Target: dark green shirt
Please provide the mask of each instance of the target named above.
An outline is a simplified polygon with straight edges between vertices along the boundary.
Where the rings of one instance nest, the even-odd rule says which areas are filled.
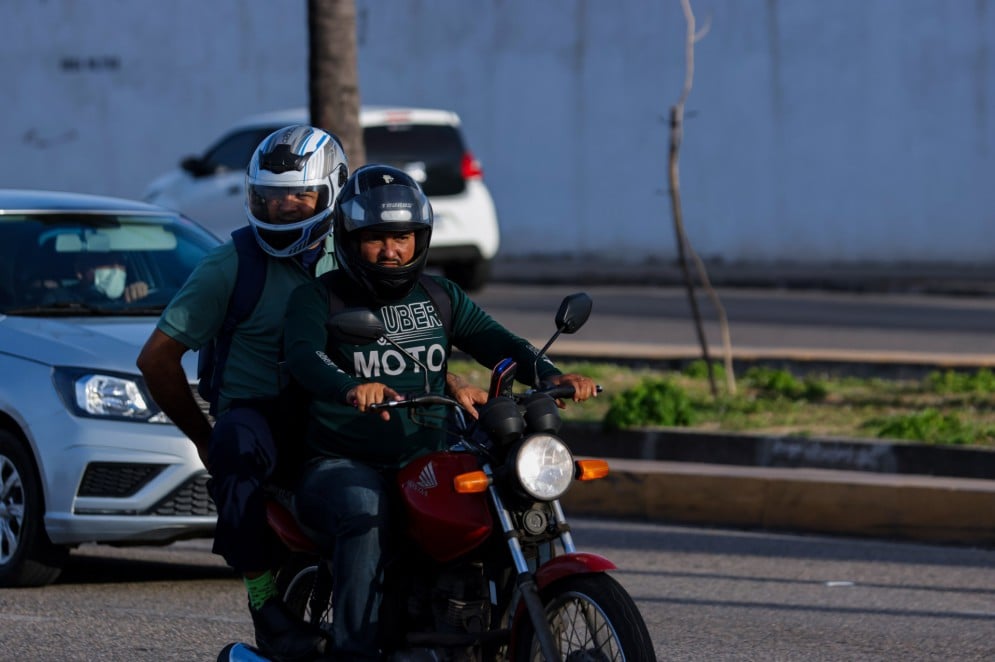
[[[402,393],[424,393],[425,377],[420,367],[387,342],[364,345],[340,344],[330,340],[326,329],[329,307],[325,282],[320,280],[298,287],[290,297],[284,333],[286,360],[292,376],[313,396],[308,442],[314,452],[324,455],[350,457],[385,466],[401,466],[420,454],[445,447],[443,411],[393,410],[390,421],[383,421],[378,414],[362,413],[345,401],[347,391],[364,382],[380,382]],[[506,330],[471,300],[462,289],[444,278],[435,278],[452,297],[452,333],[449,339],[431,299],[420,284],[402,301],[370,309],[384,322],[388,337],[428,367],[430,391],[444,393],[446,364],[450,343],[489,368],[508,356],[519,362],[518,374],[527,380],[538,351],[530,343]],[[544,379],[561,373],[547,358],[539,363],[538,374]],[[415,411],[418,422],[408,415],[408,411]]]

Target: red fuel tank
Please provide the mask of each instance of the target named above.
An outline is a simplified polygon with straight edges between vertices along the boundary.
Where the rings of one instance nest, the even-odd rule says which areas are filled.
[[[458,494],[453,487],[453,478],[462,473],[478,470],[479,465],[475,456],[465,453],[438,452],[418,458],[403,468],[397,477],[409,518],[408,535],[433,558],[439,561],[448,561],[469,551],[481,543],[491,533],[493,522],[486,493]]]

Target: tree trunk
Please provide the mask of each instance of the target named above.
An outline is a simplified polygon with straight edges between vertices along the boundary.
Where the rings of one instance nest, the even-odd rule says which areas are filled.
[[[333,133],[339,138],[349,160],[350,172],[366,162],[359,117],[360,99],[358,76],[356,28],[356,9],[354,0],[308,0],[309,68],[309,108],[312,125]]]

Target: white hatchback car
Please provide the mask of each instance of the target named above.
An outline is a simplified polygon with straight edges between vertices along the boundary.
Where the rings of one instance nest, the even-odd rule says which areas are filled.
[[[361,114],[367,162],[388,164],[403,169],[419,182],[430,199],[436,214],[428,265],[440,268],[446,276],[469,291],[480,289],[489,278],[491,263],[499,246],[499,227],[493,199],[483,181],[481,166],[468,149],[458,115],[448,110],[418,108],[364,107]],[[244,173],[254,151],[263,138],[285,125],[309,123],[308,110],[301,108],[247,117],[230,129],[200,156],[187,157],[181,161],[179,168],[156,179],[147,188],[143,198],[152,203],[181,212],[223,238],[246,223],[244,208]]]
[[[42,191],[0,190],[0,525],[0,586],[39,586],[56,579],[71,547],[86,542],[149,544],[213,535],[217,514],[206,488],[208,476],[193,446],[154,404],[135,365],[138,351],[151,332],[160,313],[202,257],[221,242],[213,235],[176,213],[142,203],[109,198]],[[188,352],[183,363],[192,383],[196,378],[196,355]]]

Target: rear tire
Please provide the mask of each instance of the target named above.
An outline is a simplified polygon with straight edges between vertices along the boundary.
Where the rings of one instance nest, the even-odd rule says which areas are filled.
[[[285,603],[291,612],[310,624],[327,629],[332,617],[331,606],[332,576],[327,563],[307,556],[308,562],[301,564],[302,556],[285,565],[278,574],[278,583]]]
[[[44,499],[33,461],[22,441],[8,431],[0,429],[0,587],[21,587],[44,586],[54,581],[60,574],[69,554],[68,547],[54,545],[49,539],[44,529]]]
[[[571,575],[552,584],[540,592],[554,638],[564,662],[604,662],[622,660],[629,662],[656,662],[655,652],[645,624],[633,600],[615,579],[605,574]],[[517,639],[515,661],[541,662],[544,658],[540,650],[531,621],[525,615]]]

